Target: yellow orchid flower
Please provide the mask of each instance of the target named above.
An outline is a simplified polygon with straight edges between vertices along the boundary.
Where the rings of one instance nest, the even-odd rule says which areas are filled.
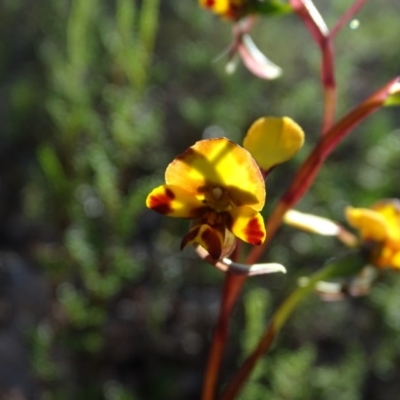
[[[382,268],[389,268],[400,269],[400,200],[390,199],[392,200],[384,200],[377,203],[369,209],[365,208],[356,208],[348,207],[346,210],[346,216],[350,225],[359,230],[360,235],[363,241],[371,244],[371,263],[376,266]]]
[[[243,141],[243,145],[252,155],[262,170],[267,171],[276,165],[280,164],[290,159],[300,150],[304,143],[304,133],[300,126],[289,117],[264,117],[255,121],[249,129]]]
[[[225,138],[218,138],[199,141],[173,160],[166,169],[165,178],[166,183],[154,189],[148,196],[146,202],[147,207],[167,216],[194,219],[194,225],[181,241],[181,249],[190,244],[198,244],[205,248],[212,257],[217,260],[221,257],[224,247],[224,243],[232,234],[250,244],[259,245],[265,240],[266,233],[262,216],[259,212],[264,206],[266,194],[265,185],[261,172],[255,161],[247,150]]]
[[[244,14],[248,4],[247,5],[248,1],[244,0],[199,0],[200,5],[208,9],[216,14],[228,19],[237,19]]]

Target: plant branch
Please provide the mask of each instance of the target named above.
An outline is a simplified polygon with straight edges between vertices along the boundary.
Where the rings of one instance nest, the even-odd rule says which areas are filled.
[[[320,48],[321,52],[321,82],[324,93],[324,112],[321,131],[324,135],[333,124],[336,106],[336,87],[335,76],[334,57],[332,39],[328,29],[321,15],[313,4],[311,0],[289,0],[294,10],[304,23],[314,40]]]
[[[227,339],[229,327],[229,317],[233,307],[247,276],[243,275],[234,274],[227,272],[225,276],[222,298],[218,319],[213,336],[211,347],[207,364],[201,400],[215,400],[216,389],[225,343]]]
[[[336,24],[331,30],[330,36],[333,40],[334,37],[343,27],[360,9],[366,2],[366,0],[355,0],[355,2],[350,7],[341,17]]]

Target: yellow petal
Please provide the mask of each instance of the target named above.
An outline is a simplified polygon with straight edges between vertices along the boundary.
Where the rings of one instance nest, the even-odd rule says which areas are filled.
[[[248,151],[226,138],[217,138],[199,141],[176,158],[167,168],[165,176],[166,184],[179,186],[200,199],[204,198],[204,193],[216,187],[227,191],[231,200],[235,206],[247,205],[258,211],[264,206],[266,193],[265,184],[258,166]]]
[[[388,235],[387,240],[397,243],[397,244],[400,249],[400,202],[395,199],[391,199],[387,200],[383,200],[375,204],[372,209],[382,215],[385,220],[388,231]]]
[[[400,251],[393,253],[393,255],[391,261],[389,265],[393,268],[398,269],[400,269]]]
[[[333,221],[329,219],[317,216],[310,214],[302,213],[295,210],[288,210],[284,216],[284,222],[289,225],[309,232],[316,233],[321,235],[330,236],[336,236],[340,233],[341,229],[339,225]]]
[[[373,260],[373,264],[378,267],[383,268],[389,268],[400,269],[400,251],[397,250],[397,251],[389,247],[385,246],[384,246],[380,252],[380,253],[376,254]]]
[[[264,117],[255,121],[248,131],[243,143],[243,145],[252,155],[262,169],[267,170],[292,158],[300,149],[303,145],[304,141],[304,132],[298,124],[288,117],[279,118],[275,117]]]
[[[377,211],[365,208],[357,208],[347,207],[345,211],[347,220],[350,225],[359,230],[360,234],[362,238],[368,240],[372,240],[380,242],[386,239],[388,235],[389,231],[387,223],[384,216]]]
[[[216,229],[207,224],[201,224],[193,227],[183,239],[181,243],[181,250],[188,245],[197,243],[198,244],[208,251],[211,257],[218,261],[221,255],[224,242],[224,229],[222,230]]]
[[[250,244],[259,245],[263,243],[266,237],[266,232],[263,218],[260,213],[249,207],[238,207],[227,212],[227,228],[237,237]]]
[[[223,14],[227,13],[230,9],[230,1],[228,0],[200,0],[199,2],[201,6],[202,6],[209,9],[215,13],[220,15]]]
[[[148,196],[146,200],[146,206],[151,209],[165,215],[182,218],[197,218],[208,208],[192,194],[177,186],[171,185],[161,185],[153,190]]]

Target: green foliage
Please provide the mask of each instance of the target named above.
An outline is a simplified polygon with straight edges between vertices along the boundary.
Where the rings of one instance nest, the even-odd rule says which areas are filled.
[[[265,1],[257,1],[254,5],[254,9],[261,14],[270,15],[279,15],[288,13],[292,12],[292,7],[288,4],[280,0],[269,0]]]
[[[102,1],[60,1],[52,3],[52,15],[59,23],[45,26],[46,35],[41,45],[41,54],[48,75],[46,108],[54,129],[43,135],[37,150],[37,158],[41,173],[35,175],[27,194],[46,200],[34,207],[26,203],[34,218],[41,218],[52,211],[54,217],[47,222],[55,229],[60,229],[61,241],[52,253],[40,247],[36,250],[37,260],[51,267],[59,261],[59,254],[63,254],[62,267],[52,271],[56,294],[55,305],[65,320],[64,329],[56,331],[49,325],[46,336],[38,331],[33,342],[33,358],[37,374],[46,382],[59,382],[63,375],[54,365],[51,354],[61,345],[69,358],[82,352],[97,360],[104,347],[104,337],[101,332],[106,322],[108,305],[127,283],[140,279],[143,264],[132,252],[130,241],[136,227],[135,221],[143,209],[144,199],[154,178],[135,172],[138,168],[151,171],[155,160],[141,156],[148,149],[159,151],[154,140],[159,138],[161,115],[149,98],[150,67],[158,21],[158,1],[150,0],[142,2],[140,8],[135,2],[120,0],[111,9]],[[103,393],[106,399],[131,398],[129,392],[116,383],[109,384]],[[86,372],[89,381],[94,378],[94,370]],[[58,385],[49,391],[55,395]],[[84,391],[91,393],[89,385]]]

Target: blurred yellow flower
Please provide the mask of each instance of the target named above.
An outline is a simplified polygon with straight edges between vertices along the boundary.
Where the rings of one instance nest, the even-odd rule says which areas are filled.
[[[356,208],[348,207],[346,210],[346,216],[350,225],[359,230],[359,233],[363,241],[371,245],[370,262],[377,267],[400,269],[400,201],[393,199],[380,201],[369,209],[365,208]]]
[[[274,166],[282,163],[293,157],[300,149],[303,145],[304,141],[304,132],[298,124],[288,117],[266,117],[258,119],[254,122],[248,131],[246,137],[244,138],[243,145],[252,155],[262,170],[268,171]]]
[[[232,233],[237,237],[251,244],[259,245],[265,240],[266,234],[263,219],[259,212],[264,206],[266,194],[265,185],[260,169],[248,151],[226,138],[200,140],[176,158],[166,169],[165,178],[166,183],[154,189],[148,196],[146,202],[147,207],[167,216],[191,219],[195,221],[193,226],[180,243],[182,248],[189,244],[198,244],[205,248],[214,259],[220,258],[224,248],[224,243]]]
[[[237,19],[245,14],[245,12],[248,1],[244,0],[199,0],[200,5],[219,15],[228,19]]]

